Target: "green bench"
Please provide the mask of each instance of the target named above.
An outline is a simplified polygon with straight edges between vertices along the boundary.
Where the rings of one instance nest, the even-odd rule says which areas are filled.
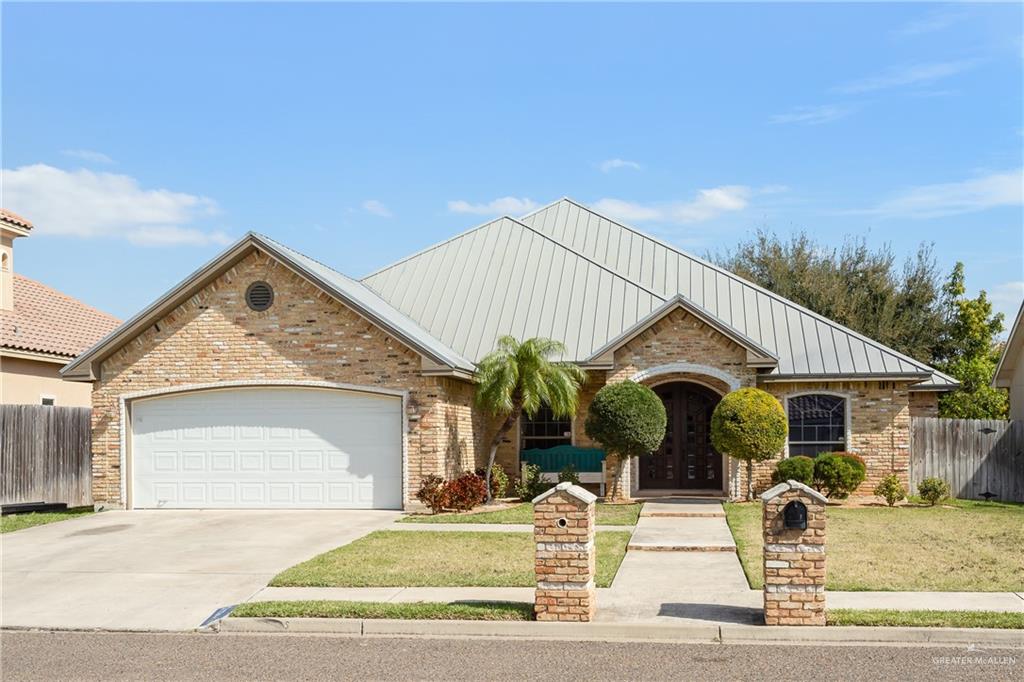
[[[604,451],[598,448],[586,448],[567,445],[562,445],[551,448],[522,450],[520,454],[520,465],[533,464],[540,466],[542,477],[546,480],[557,481],[558,474],[569,465],[573,465],[582,483],[598,484],[600,488],[600,494],[604,496],[604,467],[605,455]]]

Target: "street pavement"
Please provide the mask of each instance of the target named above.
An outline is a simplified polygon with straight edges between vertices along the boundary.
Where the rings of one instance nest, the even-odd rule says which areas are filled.
[[[6,632],[0,633],[3,682],[39,680],[150,680],[154,682],[188,680],[496,680],[547,679],[633,680],[745,680],[801,678],[820,680],[1001,680],[1024,679],[1024,651],[959,647],[766,645],[545,641],[530,640],[350,637],[319,635],[251,635],[175,633]]]

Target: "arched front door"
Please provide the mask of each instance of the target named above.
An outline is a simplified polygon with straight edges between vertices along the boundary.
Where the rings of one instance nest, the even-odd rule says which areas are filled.
[[[708,489],[722,489],[722,457],[711,446],[710,428],[711,414],[721,398],[717,393],[701,385],[687,382],[674,382],[653,387],[666,408],[667,418],[666,436],[658,451],[653,455],[640,458],[640,488],[681,489],[685,488]]]

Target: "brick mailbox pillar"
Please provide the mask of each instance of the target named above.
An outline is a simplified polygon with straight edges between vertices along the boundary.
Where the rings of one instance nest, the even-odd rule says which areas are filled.
[[[779,484],[762,494],[764,546],[764,617],[767,625],[825,625],[826,525],[826,496],[799,482],[791,480]]]
[[[595,580],[596,568],[595,535],[595,508],[596,496],[579,486],[563,482],[534,499],[535,572],[536,576],[535,609],[537,621],[563,621],[590,622],[595,614]]]

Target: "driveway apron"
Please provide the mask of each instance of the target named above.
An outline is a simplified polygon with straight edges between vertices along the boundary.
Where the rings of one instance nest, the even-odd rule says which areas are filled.
[[[384,511],[291,510],[112,511],[2,535],[2,582],[0,586],[0,626],[11,627],[78,629],[193,630],[217,608],[247,600],[281,570],[393,523],[400,513]]]

